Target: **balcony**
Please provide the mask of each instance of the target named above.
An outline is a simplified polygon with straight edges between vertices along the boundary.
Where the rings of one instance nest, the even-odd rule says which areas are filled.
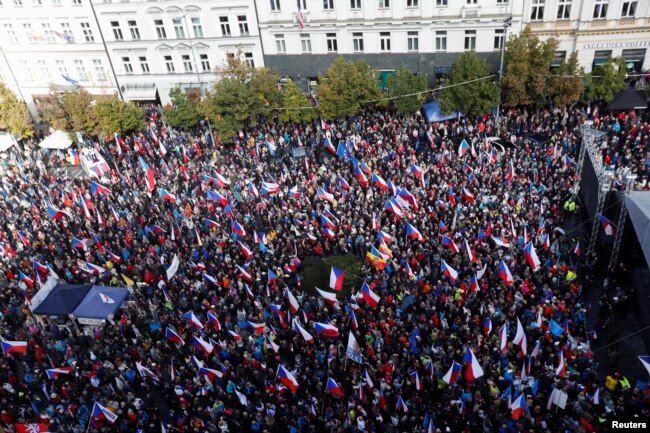
[[[636,18],[623,18],[618,21],[618,25],[621,26],[634,26],[636,23]]]

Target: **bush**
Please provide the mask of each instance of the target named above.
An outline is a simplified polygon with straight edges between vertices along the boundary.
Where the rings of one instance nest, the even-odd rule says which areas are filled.
[[[345,274],[344,287],[342,291],[337,293],[337,298],[340,299],[350,296],[353,287],[360,288],[361,282],[356,276],[360,274],[362,262],[357,256],[350,254],[337,256],[330,256],[324,259],[317,257],[307,257],[302,262],[302,269],[301,274],[302,278],[302,287],[308,295],[318,295],[315,289],[317,287],[322,290],[331,291],[329,287],[329,279],[331,267],[334,266],[344,270]]]

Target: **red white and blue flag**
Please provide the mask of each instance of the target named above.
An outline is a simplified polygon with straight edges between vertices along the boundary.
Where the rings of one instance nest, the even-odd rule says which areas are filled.
[[[373,292],[370,288],[367,283],[364,282],[361,288],[360,292],[364,301],[371,307],[376,307],[380,300],[380,296]]]
[[[606,236],[615,236],[616,234],[616,228],[613,223],[604,216],[600,214],[600,220],[604,230]]]
[[[498,272],[499,276],[504,283],[508,286],[512,285],[514,282],[512,275],[508,267],[502,259],[499,264],[499,268]]]
[[[528,263],[531,267],[533,271],[537,271],[541,267],[541,263],[539,258],[532,243],[533,242],[529,242],[524,249],[524,255]]]
[[[105,419],[112,424],[117,420],[118,416],[105,407],[95,401],[93,408],[92,414],[92,418],[96,418]]]
[[[407,224],[406,230],[406,234],[407,236],[412,238],[423,242],[425,239],[423,235],[419,232],[419,230],[412,225],[411,224]]]
[[[337,291],[341,291],[343,289],[345,274],[343,270],[336,267],[332,266],[330,274],[329,287]]]
[[[329,323],[325,323],[315,322],[314,325],[314,330],[317,335],[322,335],[328,337],[339,337],[339,331],[337,327]]]
[[[12,353],[20,353],[24,354],[27,353],[27,341],[2,341],[1,343],[2,349],[5,354]]]
[[[55,379],[60,375],[62,374],[67,375],[71,373],[73,369],[74,368],[68,367],[62,367],[58,368],[46,369],[46,373],[49,379]]]
[[[447,264],[444,259],[441,259],[441,273],[454,282],[457,280],[458,276],[458,271],[457,271]]]
[[[450,385],[454,384],[460,375],[462,367],[462,365],[454,361],[453,361],[451,366],[447,373],[443,376],[443,381],[444,381],[449,385]]]
[[[283,366],[279,364],[278,369],[276,376],[278,380],[293,392],[296,392],[299,386],[298,382],[292,373]]]
[[[145,174],[145,181],[149,192],[154,192],[156,183],[153,170],[146,162],[142,156],[139,156],[139,163],[141,167]]]
[[[344,397],[345,395],[343,391],[336,382],[332,378],[328,378],[327,382],[326,389],[327,392],[339,397]]]
[[[463,362],[467,369],[466,370],[465,376],[468,381],[472,381],[481,377],[485,374],[482,368],[479,364],[472,350],[468,347],[467,347],[464,355]]]
[[[93,196],[100,194],[112,194],[112,191],[108,188],[96,182],[91,180],[90,183],[90,191]]]
[[[186,313],[182,315],[182,318],[186,319],[189,323],[197,329],[202,329],[205,327],[202,323],[198,318],[193,311],[192,312],[191,310]]]

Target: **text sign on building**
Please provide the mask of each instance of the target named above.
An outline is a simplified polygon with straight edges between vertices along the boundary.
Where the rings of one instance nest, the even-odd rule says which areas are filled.
[[[584,49],[601,49],[624,48],[646,47],[650,47],[650,40],[645,40],[641,41],[637,41],[615,42],[606,42],[590,43],[584,44]]]

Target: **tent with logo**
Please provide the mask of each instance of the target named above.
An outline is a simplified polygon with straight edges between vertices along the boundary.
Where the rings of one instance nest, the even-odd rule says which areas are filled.
[[[59,316],[66,316],[71,314],[80,319],[102,320],[106,319],[117,311],[128,296],[128,289],[121,287],[111,287],[88,284],[71,284],[48,281],[32,299],[30,309],[36,315]]]

